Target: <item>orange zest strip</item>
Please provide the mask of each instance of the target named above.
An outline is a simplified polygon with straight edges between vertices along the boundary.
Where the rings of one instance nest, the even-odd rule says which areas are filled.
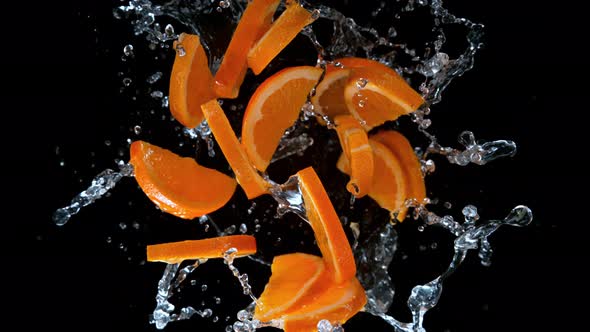
[[[233,170],[237,181],[243,189],[250,200],[268,192],[269,185],[257,172],[251,164],[242,146],[238,140],[228,120],[216,99],[214,99],[201,106],[204,115],[215,138],[228,162]]]
[[[307,216],[314,232],[319,248],[322,253],[327,269],[334,277],[335,283],[342,283],[355,277],[356,271],[356,267],[351,249],[339,219],[327,194],[319,178],[313,168],[309,167],[298,172],[299,186],[302,194]]]
[[[424,178],[421,169],[421,164],[412,147],[409,141],[399,132],[390,130],[388,131],[383,130],[372,136],[371,139],[381,143],[387,147],[397,158],[401,164],[405,175],[404,178],[407,191],[406,199],[415,199],[419,202],[422,202],[426,196],[426,191]],[[399,221],[405,219],[407,209],[402,209],[398,217]]]
[[[258,41],[250,50],[248,54],[248,65],[253,71],[257,75],[289,44],[304,27],[315,21],[316,17],[304,8],[297,2],[297,1],[287,2],[287,8],[276,21],[272,24],[270,28]]]
[[[403,78],[392,69],[375,61],[369,60],[359,60],[355,59],[350,61],[353,66],[368,62],[373,62],[373,64],[353,68],[344,91],[344,98],[347,106],[351,114],[360,121],[363,126],[367,131],[387,121],[396,120],[399,116],[411,113],[416,110],[422,105],[424,101],[421,95],[411,88]]]
[[[364,289],[355,277],[345,283],[334,285],[327,289],[322,293],[318,293],[314,299],[298,310],[287,314],[284,318],[283,328],[285,332],[313,332],[317,331],[317,325],[318,321],[325,319],[331,322],[336,322],[343,324],[362,309],[367,301]]]
[[[172,114],[180,123],[189,128],[193,128],[200,124],[203,118],[200,106],[203,103],[215,97],[213,90],[213,78],[208,66],[208,59],[197,35],[193,35],[182,33],[179,37],[178,41],[174,41],[174,47],[177,51],[171,73],[169,89],[169,100],[170,110]]]
[[[216,258],[223,258],[225,252],[232,248],[237,249],[236,257],[247,256],[256,253],[257,248],[255,237],[248,235],[234,235],[198,240],[192,240],[152,245],[147,245],[147,261],[152,262],[163,262],[171,264],[179,263],[185,260],[207,259]]]
[[[351,179],[347,185],[347,190],[358,198],[365,196],[369,191],[371,187],[373,179],[373,152],[369,144],[367,134],[357,120],[349,115],[340,115],[335,118],[336,129],[343,151],[350,163],[351,170],[350,175]]]
[[[284,69],[265,80],[257,89],[248,103],[243,120],[242,131],[242,142],[249,159],[258,170],[264,172],[268,166],[277,147],[285,131],[297,121],[301,108],[307,100],[308,95],[319,79],[322,73],[322,69],[308,66],[298,66]]]
[[[231,198],[235,190],[236,184],[235,180],[220,172],[198,165],[194,159],[181,157],[167,150],[143,141],[136,141],[131,144],[130,151],[130,162],[134,168],[134,176],[144,193],[163,211],[185,219],[191,219],[214,211],[225,205]]]
[[[248,67],[247,58],[248,52],[254,43],[270,28],[273,17],[280,0],[252,0],[247,6],[238,24],[223,58],[222,62],[215,76],[215,85],[214,87],[216,95],[221,98],[236,98],[247,71]]]
[[[267,321],[279,318],[286,314],[307,304],[307,299],[328,288],[331,280],[328,277],[322,257],[301,253],[294,253],[275,257],[272,263],[271,268],[272,275],[259,299],[263,306],[256,306],[254,317],[262,321]]]

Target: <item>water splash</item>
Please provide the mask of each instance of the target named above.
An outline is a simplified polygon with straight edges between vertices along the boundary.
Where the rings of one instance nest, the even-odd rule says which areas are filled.
[[[247,274],[240,274],[239,270],[232,264],[238,252],[237,248],[230,248],[224,253],[223,258],[226,264],[232,273],[239,281],[243,289],[243,294],[248,296],[255,302],[258,307],[263,305],[256,297],[252,292],[251,287],[249,283],[249,278]]]
[[[215,156],[215,151],[214,149],[215,143],[212,132],[206,120],[203,120],[200,125],[194,128],[189,129],[184,127],[183,132],[191,138],[196,140],[201,139],[205,141],[207,148],[208,156],[212,158]],[[199,145],[197,143],[197,149],[196,153],[198,154],[198,149]]]
[[[85,190],[80,193],[73,198],[69,205],[55,211],[52,218],[56,225],[62,226],[66,224],[72,216],[78,213],[82,208],[91,204],[105,195],[112,189],[113,189],[120,180],[125,177],[133,177],[133,165],[122,162],[118,163],[119,170],[118,172],[111,169],[107,169],[98,174],[92,181],[90,186]]]
[[[267,179],[272,185],[270,193],[277,203],[277,216],[282,217],[285,213],[290,212],[294,213],[309,224],[307,217],[302,195],[300,190],[298,177],[296,175],[292,176],[283,184],[278,185],[267,178]]]

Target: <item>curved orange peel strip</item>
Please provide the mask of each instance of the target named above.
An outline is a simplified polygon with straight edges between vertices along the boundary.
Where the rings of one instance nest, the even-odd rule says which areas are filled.
[[[228,120],[216,99],[214,99],[201,106],[204,115],[213,134],[223,153],[234,172],[237,181],[243,189],[250,200],[268,192],[269,185],[257,172],[251,164],[246,153],[237,138]]]
[[[304,8],[297,2],[297,1],[287,2],[287,8],[271,26],[270,28],[258,41],[250,50],[248,54],[248,65],[257,76],[290,42],[291,42],[304,27],[315,21],[316,17]]]
[[[200,124],[203,118],[200,106],[203,103],[215,97],[213,90],[213,78],[208,65],[208,59],[197,35],[181,33],[178,40],[174,42],[174,47],[177,51],[171,73],[169,89],[169,104],[171,113],[180,123],[189,128],[193,128]]]
[[[353,255],[340,221],[320,180],[313,168],[309,167],[298,172],[299,186],[302,194],[307,216],[314,232],[318,246],[323,255],[324,261],[328,270],[333,276],[335,283],[341,283],[354,278],[356,271],[356,267]]]
[[[198,165],[194,159],[181,157],[167,150],[143,141],[136,141],[131,144],[130,151],[130,162],[134,168],[134,176],[144,193],[163,211],[185,219],[191,219],[214,211],[225,205],[231,198],[235,190],[236,184],[235,180],[220,172]]]
[[[147,261],[152,262],[165,262],[170,264],[179,263],[185,260],[207,259],[216,258],[223,258],[225,252],[232,248],[237,249],[236,257],[247,256],[256,253],[257,248],[255,237],[248,235],[233,235],[197,240],[191,240],[152,245],[147,245]]]
[[[273,17],[280,0],[252,0],[248,4],[239,21],[228,47],[225,52],[222,62],[215,76],[215,84],[214,88],[217,96],[223,98],[236,98],[247,71],[248,67],[247,58],[248,52],[254,43],[270,28]]]
[[[285,131],[297,121],[301,108],[306,101],[309,93],[313,88],[322,74],[322,69],[308,66],[285,68],[264,81],[257,89],[248,103],[243,120],[242,129],[242,142],[249,159],[256,168],[262,172],[266,170],[278,145]]]
[[[367,134],[357,120],[349,115],[340,115],[335,118],[336,129],[343,151],[350,162],[351,171],[350,176],[351,178],[347,185],[347,190],[358,198],[364,197],[369,191],[371,187],[373,179],[373,152],[370,146]]]

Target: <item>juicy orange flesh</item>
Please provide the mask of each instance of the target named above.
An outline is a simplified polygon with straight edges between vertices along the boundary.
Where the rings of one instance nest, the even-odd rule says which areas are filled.
[[[237,138],[223,110],[219,105],[217,101],[214,99],[202,105],[202,109],[213,134],[223,153],[235,174],[237,181],[243,189],[249,199],[252,199],[268,192],[268,184],[256,171],[252,166],[245,152]]]
[[[379,132],[371,137],[374,140],[379,142],[388,147],[389,150],[394,153],[402,165],[404,171],[406,183],[408,190],[408,198],[412,198],[417,199],[420,203],[426,196],[426,191],[424,179],[421,169],[421,164],[415,153],[413,148],[407,139],[403,135],[398,132],[389,130]]]
[[[346,69],[337,69],[327,73],[316,89],[316,95],[312,99],[316,111],[332,119],[338,115],[345,114],[349,112],[344,99],[344,89],[346,85],[350,71]]]
[[[273,15],[281,0],[254,0],[249,2],[238,23],[228,47],[225,53],[221,64],[215,76],[215,91],[218,97],[227,98],[236,98],[239,93],[239,89],[245,77],[248,68],[247,59],[248,52],[252,46],[271,26]]]
[[[380,94],[363,88],[359,93],[355,93],[352,97],[351,103],[352,107],[351,113],[362,122],[365,128],[370,129],[382,124],[387,121],[393,121],[405,113],[404,109],[397,104],[392,102],[387,98]]]
[[[215,211],[227,203],[233,194],[236,184],[233,179],[215,170],[198,165],[194,159],[181,157],[167,150],[142,141],[134,141],[130,149],[130,162],[134,167],[134,174],[138,183],[146,195],[163,211],[187,219],[191,219]]]
[[[277,147],[286,129],[292,126],[296,121],[309,93],[315,85],[321,74],[321,69],[307,66],[292,67],[279,72],[269,78],[256,90],[247,107],[243,121],[242,136],[242,142],[251,161],[258,170],[265,171],[268,166]]]
[[[325,274],[324,262],[321,257],[302,253],[294,253],[275,257],[271,266],[271,277],[259,299],[263,306],[257,306],[254,317],[262,321],[267,321],[278,318],[291,311],[300,307],[299,303],[305,305],[305,299],[316,292],[318,287],[317,282],[325,278],[320,277]]]
[[[248,54],[248,66],[252,69],[255,74],[259,74],[296,36],[304,27],[310,24],[315,20],[310,12],[305,9],[298,2],[294,1],[287,4],[287,8],[271,26],[270,28],[250,50]]]
[[[355,277],[356,271],[356,267],[351,249],[339,219],[321,182],[313,168],[309,167],[298,172],[299,183],[308,219],[313,229],[318,246],[323,256],[324,261],[328,270],[334,277],[335,283],[340,283]]]
[[[169,263],[170,264],[179,263],[185,260],[207,259],[214,258],[222,258],[225,252],[232,248],[237,249],[236,257],[246,256],[256,253],[256,241],[254,237],[249,235],[232,235],[199,240],[192,240],[152,245],[147,245],[147,261],[152,262],[156,261]]]
[[[306,305],[295,311],[288,314],[284,317],[284,332],[313,332],[317,331],[317,325],[318,321],[325,319],[331,322],[338,322],[342,324],[361,310],[366,303],[366,297],[364,289],[355,277],[343,283],[332,285],[329,289],[317,294],[315,298]]]
[[[213,86],[213,78],[209,69],[207,56],[201,44],[198,36],[182,33],[179,38],[179,41],[174,43],[175,49],[182,48],[184,54],[182,57],[180,51],[176,53],[170,79],[169,94],[169,100],[170,110],[172,114],[180,123],[189,128],[193,128],[200,124],[203,118],[200,105],[214,97]]]

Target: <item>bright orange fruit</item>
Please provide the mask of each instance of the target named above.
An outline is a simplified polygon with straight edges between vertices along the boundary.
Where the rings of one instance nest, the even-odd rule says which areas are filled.
[[[270,28],[258,41],[250,50],[248,54],[248,65],[253,71],[257,75],[289,44],[304,27],[312,23],[317,17],[300,5],[298,1],[287,1],[287,8],[271,26]]]
[[[284,132],[295,123],[299,115],[301,108],[307,100],[308,95],[315,85],[322,74],[322,69],[308,66],[287,68],[266,79],[257,89],[248,103],[243,120],[242,133],[242,143],[251,162],[260,171],[265,171],[268,166]]]
[[[356,271],[356,267],[353,255],[340,221],[320,180],[313,168],[309,167],[298,172],[297,175],[306,211],[307,216],[314,232],[318,246],[321,252],[328,271],[333,275],[333,278],[336,283],[342,283],[355,277]]]
[[[268,192],[269,184],[259,175],[250,162],[246,153],[237,138],[228,120],[216,99],[214,99],[201,106],[204,115],[218,144],[227,160],[234,172],[237,181],[243,189],[250,200]]]
[[[220,258],[224,257],[224,253],[233,248],[237,249],[236,257],[247,256],[256,253],[256,241],[254,237],[249,235],[231,235],[206,239],[196,240],[192,240],[152,245],[147,245],[147,261],[152,262],[165,262],[170,264],[179,263],[185,260]]]
[[[225,98],[236,98],[247,71],[248,67],[247,58],[248,52],[254,43],[270,28],[273,17],[280,0],[251,0],[242,15],[223,58],[222,62],[215,76],[215,84],[214,88],[218,97]]]
[[[388,121],[397,119],[401,115],[408,114],[416,110],[422,105],[424,101],[421,95],[411,88],[403,78],[392,69],[375,61],[366,60],[353,60],[357,64],[363,62],[375,62],[371,65],[360,66],[353,68],[347,82],[344,91],[344,99],[351,114],[361,122],[367,131]]]
[[[302,253],[294,253],[275,257],[271,266],[271,277],[259,299],[263,306],[257,306],[254,317],[262,321],[268,321],[282,317],[285,314],[299,308],[303,305],[307,304],[306,300],[330,286],[324,263],[321,257]]]
[[[415,199],[421,202],[426,198],[426,191],[424,179],[422,174],[420,161],[416,155],[412,146],[406,138],[400,132],[389,130],[383,130],[372,136],[370,138],[388,147],[389,150],[394,153],[401,164],[405,175],[404,178],[407,189],[407,194],[406,199]],[[400,213],[399,219],[403,220],[405,216],[405,210],[402,209],[403,214]]]
[[[338,68],[332,65],[327,65],[326,72],[323,79],[317,86],[315,95],[311,99],[311,101],[314,106],[314,111],[320,114],[327,116],[333,120],[336,116],[349,113],[344,97],[344,89],[348,80],[351,70],[347,68]]]
[[[236,183],[233,179],[215,170],[198,165],[194,159],[181,157],[167,150],[142,141],[136,141],[131,144],[130,153],[130,163],[134,166],[134,177],[146,195],[163,211],[185,219],[191,219],[214,211],[225,205],[233,195]]]
[[[283,328],[285,332],[313,332],[317,331],[317,324],[320,320],[325,319],[333,323],[336,322],[343,324],[362,309],[366,303],[366,297],[364,289],[356,278],[353,278],[340,284],[334,284],[328,289],[321,293],[317,293],[316,297],[298,310],[289,313],[283,317]]]
[[[369,144],[367,134],[357,120],[349,115],[340,115],[335,118],[336,129],[342,149],[347,158],[350,162],[351,169],[350,174],[351,179],[347,185],[347,190],[358,198],[365,196],[369,191],[371,187],[373,179],[373,152]]]
[[[215,97],[213,89],[213,78],[209,68],[207,56],[203,48],[197,35],[181,33],[178,40],[174,42],[174,47],[177,51],[171,73],[169,91],[169,104],[171,113],[180,123],[189,128],[193,128],[200,124],[203,119],[203,117],[200,107],[201,104]]]

